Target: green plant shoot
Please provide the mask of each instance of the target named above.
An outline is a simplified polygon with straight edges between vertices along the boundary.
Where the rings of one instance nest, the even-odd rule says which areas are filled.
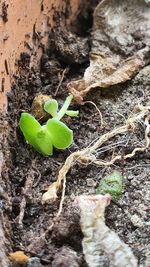
[[[97,189],[97,194],[104,194],[109,193],[112,197],[113,200],[117,202],[121,198],[122,192],[122,176],[120,172],[116,171],[113,172],[113,173],[104,177],[100,182]]]
[[[57,148],[58,149],[65,149],[69,147],[72,143],[73,141],[73,134],[72,130],[67,127],[64,123],[60,121],[65,114],[69,116],[73,117],[77,116],[79,112],[78,111],[68,110],[68,108],[72,100],[73,96],[69,95],[63,105],[61,109],[58,111],[58,104],[56,100],[54,99],[49,100],[51,101],[46,101],[44,105],[44,110],[52,116],[52,118],[47,121],[44,125],[41,125],[31,114],[27,113],[22,113],[21,116],[19,123],[20,128],[27,142],[28,143],[33,146],[34,149],[40,153],[47,156],[53,155],[53,147]]]

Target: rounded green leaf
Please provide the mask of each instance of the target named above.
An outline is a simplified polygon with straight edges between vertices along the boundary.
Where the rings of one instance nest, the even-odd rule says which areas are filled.
[[[52,141],[53,146],[58,149],[64,149],[68,147],[72,144],[73,140],[73,134],[72,130],[71,130],[62,122],[57,119],[53,118],[54,119],[49,119],[46,124],[48,130]]]
[[[58,105],[57,101],[55,99],[51,99],[51,100],[46,101],[44,105],[44,110],[48,113],[53,117],[55,117],[57,115]]]
[[[48,155],[48,156],[53,154],[53,147],[50,135],[48,130],[47,129],[46,125],[42,126],[40,130],[37,134],[35,140],[36,146],[36,150],[44,155]]]
[[[21,116],[19,123],[20,128],[23,133],[23,134],[25,138],[28,143],[34,146],[35,140],[35,136],[36,138],[37,133],[41,128],[41,126],[37,120],[31,115],[27,113],[22,113]]]

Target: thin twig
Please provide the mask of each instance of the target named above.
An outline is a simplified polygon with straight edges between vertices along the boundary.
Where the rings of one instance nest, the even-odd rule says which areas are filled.
[[[67,71],[68,73],[69,68],[67,68],[69,67],[65,68],[62,72],[59,82],[59,83],[54,94],[54,96],[56,96],[61,85],[64,79],[64,77],[66,73]]]
[[[65,196],[66,184],[66,175],[63,180],[63,186],[61,199],[58,212],[57,211],[57,216],[55,217],[59,217],[60,213],[61,214],[64,201]]]

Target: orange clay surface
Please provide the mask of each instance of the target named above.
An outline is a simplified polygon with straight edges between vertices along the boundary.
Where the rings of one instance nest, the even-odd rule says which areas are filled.
[[[37,64],[41,55],[41,51],[37,44],[33,39],[33,32],[40,33],[40,42],[45,45],[47,44],[49,30],[54,26],[55,22],[53,16],[55,11],[65,12],[66,4],[69,1],[55,0],[2,0],[0,3],[0,110],[5,110],[7,106],[6,93],[10,90],[12,78],[12,76],[16,71],[15,61],[18,59],[21,52],[26,52],[38,55],[33,59],[36,60]],[[68,24],[72,21],[76,14],[80,0],[70,0],[71,12],[68,21],[65,21],[63,15],[60,19],[60,22],[63,27],[64,21]],[[2,10],[6,10],[7,21],[3,18],[3,14]]]

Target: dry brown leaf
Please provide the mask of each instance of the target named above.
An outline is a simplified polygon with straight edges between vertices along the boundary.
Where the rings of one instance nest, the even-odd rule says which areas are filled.
[[[25,255],[23,251],[17,251],[15,252],[9,253],[9,258],[12,262],[21,264],[22,265],[27,263],[29,259],[29,257]]]
[[[131,250],[129,246],[122,241],[117,234],[106,226],[105,221],[105,217],[104,215],[105,209],[109,204],[112,197],[108,194],[104,195],[95,195],[91,196],[83,195],[76,197],[75,204],[79,205],[80,211],[80,221],[81,229],[84,235],[82,243],[84,256],[87,263],[89,267],[99,267],[103,266],[120,267],[137,267],[137,261]]]
[[[103,0],[96,8],[94,14],[94,20],[92,36],[92,46],[90,56],[90,65],[86,70],[84,74],[83,80],[75,81],[68,84],[68,89],[74,96],[77,102],[81,103],[85,95],[93,88],[99,87],[100,88],[106,88],[129,80],[139,72],[144,66],[150,62],[150,49],[149,45],[150,41],[150,31],[149,27],[150,23],[150,4],[143,0],[134,0],[132,1],[128,0],[124,1],[120,0]]]

